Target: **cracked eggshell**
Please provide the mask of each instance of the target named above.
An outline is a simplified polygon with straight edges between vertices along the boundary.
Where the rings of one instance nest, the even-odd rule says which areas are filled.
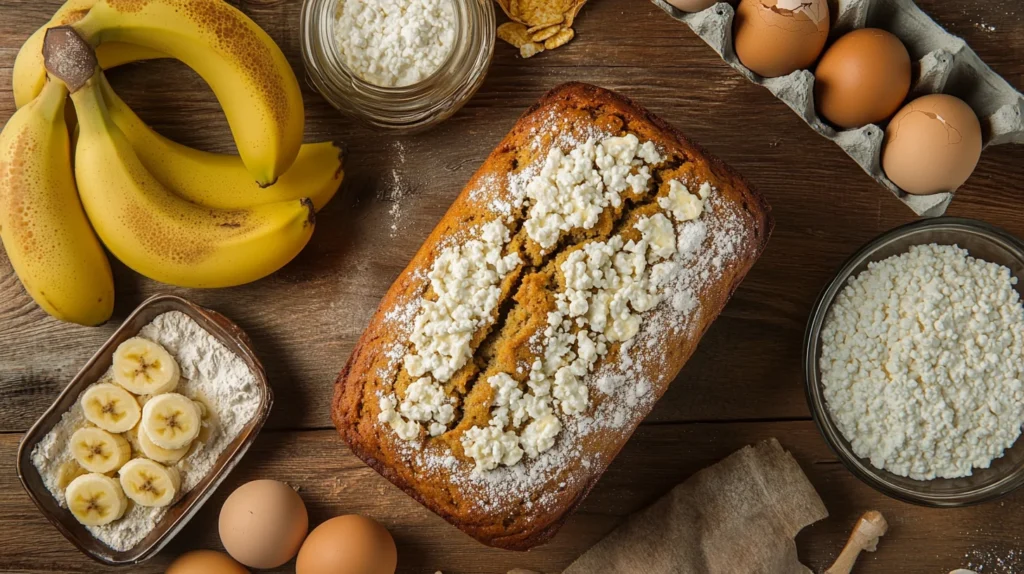
[[[982,135],[980,123],[972,108],[958,98],[943,94],[934,94],[921,97],[909,103],[895,115],[887,127],[882,153],[882,165],[887,177],[908,194],[927,195],[955,190],[969,178],[978,163],[982,149]]]
[[[667,2],[676,8],[684,12],[692,13],[704,10],[716,4],[718,0],[667,0]]]
[[[933,93],[947,93],[959,97],[971,106],[983,126],[983,147],[1013,143],[1024,144],[1024,96],[983,62],[964,40],[946,31],[911,0],[840,0],[831,4],[830,26],[835,37],[855,29],[873,27],[886,29],[901,40],[914,60],[910,98]],[[881,163],[884,129],[876,124],[840,131],[816,114],[814,102],[814,74],[807,70],[799,70],[787,76],[766,79],[754,73],[740,62],[733,47],[734,9],[728,2],[721,2],[709,9],[696,13],[683,12],[662,0],[650,0],[675,19],[687,25],[732,67],[750,81],[767,89],[800,116],[815,132],[839,146],[870,176],[916,214],[925,217],[941,216],[955,196],[952,192],[916,196],[902,191],[884,175]]]
[[[827,40],[830,26],[827,0],[741,0],[736,10],[733,31],[733,41],[736,54],[741,63],[756,74],[766,78],[785,76],[797,70],[811,67],[821,53]]]

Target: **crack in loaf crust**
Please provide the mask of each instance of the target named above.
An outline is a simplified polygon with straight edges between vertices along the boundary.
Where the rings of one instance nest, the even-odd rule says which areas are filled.
[[[615,92],[572,82],[555,88],[524,114],[475,175],[387,293],[336,382],[332,411],[338,431],[357,456],[415,499],[484,544],[522,551],[548,540],[583,499],[695,349],[698,342],[764,248],[773,225],[768,204],[740,176],[664,122]],[[612,344],[585,381],[590,388],[591,406],[583,416],[567,418],[554,448],[536,458],[473,477],[473,463],[465,455],[459,439],[473,425],[487,425],[493,393],[486,377],[499,371],[510,372],[537,353],[528,340],[546,325],[546,313],[554,307],[554,293],[565,283],[557,264],[582,243],[621,233],[628,238],[638,217],[663,211],[655,199],[666,196],[671,178],[696,184],[707,181],[715,188],[704,216],[708,232],[696,255],[686,263],[697,306],[682,315],[664,302],[643,315],[643,326],[632,342]],[[501,282],[501,299],[493,314],[494,323],[474,335],[472,359],[443,385],[447,394],[457,398],[455,421],[443,435],[424,439],[418,447],[399,439],[387,424],[378,422],[378,393],[403,392],[411,381],[401,364],[420,299],[432,295],[426,274],[441,251],[466,240],[481,224],[502,218],[512,233],[505,252],[517,251],[525,262]],[[607,208],[593,229],[567,232],[550,254],[543,254],[522,228],[528,208],[515,206],[510,181],[538,168],[553,145],[567,150],[588,139],[629,134],[656,144],[666,160],[653,170],[647,194],[624,192],[621,208]],[[628,383],[606,395],[595,390],[595,378],[611,374]]]

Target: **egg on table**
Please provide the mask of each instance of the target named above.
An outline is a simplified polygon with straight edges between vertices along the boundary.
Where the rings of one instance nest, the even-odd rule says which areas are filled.
[[[720,0],[667,0],[668,3],[678,9],[685,12],[698,12],[707,9],[715,4]]]
[[[909,92],[911,83],[911,61],[908,51],[899,38],[886,30],[867,28],[852,31],[838,39],[822,56],[815,73],[815,103],[819,115],[840,128],[855,128],[886,120],[898,110]]]
[[[970,106],[958,98],[943,94],[932,94],[914,100],[901,109],[893,118],[887,127],[882,153],[882,166],[887,177],[902,190],[910,194],[925,195],[956,190],[968,179],[978,163],[982,149],[982,133],[978,117]]]
[[[165,574],[249,574],[248,570],[224,553],[211,550],[198,550],[184,554],[175,560],[168,568]]]
[[[811,67],[824,48],[830,29],[828,0],[741,0],[736,10],[733,29],[733,41],[737,56],[742,64],[760,76],[769,78],[787,75],[797,70]]]
[[[379,523],[369,518],[357,515],[344,515],[326,521],[311,532],[300,550],[296,564],[296,574],[394,574],[397,566],[397,550],[393,539],[388,531]]]
[[[242,485],[231,494],[222,506],[219,518],[219,532],[222,543],[229,554],[237,561],[252,568],[262,569],[275,568],[287,562],[296,555],[308,531],[308,514],[302,499],[294,489],[282,482],[271,480],[257,480]]]

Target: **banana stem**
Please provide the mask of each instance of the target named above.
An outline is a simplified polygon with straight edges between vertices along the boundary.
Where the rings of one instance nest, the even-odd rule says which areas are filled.
[[[112,123],[104,100],[97,81],[103,76],[101,71],[87,81],[83,87],[71,94],[78,116],[78,120],[81,133],[89,132],[94,133],[106,133]]]
[[[48,78],[46,83],[36,100],[39,107],[39,113],[49,121],[53,122],[58,119],[64,120],[64,108],[68,92],[64,83],[54,78]]]
[[[47,30],[44,40],[43,51],[44,63],[47,70],[51,75],[61,80],[72,94],[81,89],[98,71],[98,61],[93,47],[71,26],[59,26]]]

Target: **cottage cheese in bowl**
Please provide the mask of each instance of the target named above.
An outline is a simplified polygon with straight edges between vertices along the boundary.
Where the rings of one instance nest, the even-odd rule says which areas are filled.
[[[452,0],[339,0],[336,10],[335,35],[336,43],[345,64],[355,76],[369,83],[385,87],[400,87],[412,85],[428,78],[440,69],[452,51],[456,36],[456,20]]]
[[[341,112],[374,128],[401,133],[416,133],[437,125],[458,111],[473,95],[483,82],[490,65],[496,36],[496,20],[493,0],[304,0],[301,15],[302,54],[308,81],[327,101]]]
[[[1018,282],[1007,267],[972,257],[956,245],[925,244],[910,247],[909,251],[871,264],[847,283],[832,303],[821,333],[820,373],[823,394],[832,419],[855,453],[876,468],[916,480],[949,479],[971,476],[974,470],[987,468],[1018,440],[1024,418],[1024,309],[1014,285]]]

